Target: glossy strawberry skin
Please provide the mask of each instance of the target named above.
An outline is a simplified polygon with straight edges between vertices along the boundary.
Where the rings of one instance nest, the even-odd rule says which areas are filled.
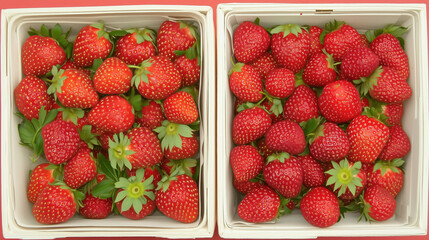
[[[121,215],[124,216],[129,219],[135,220],[142,219],[154,212],[156,208],[156,204],[155,201],[146,196],[144,196],[147,200],[146,204],[142,204],[142,210],[137,214],[133,207],[132,207],[126,211],[121,211],[119,210]],[[123,200],[122,200],[115,203],[118,210],[122,208]],[[117,192],[117,194],[122,191],[124,191],[125,190],[121,189]]]
[[[396,125],[400,125],[401,123],[402,118],[404,109],[403,108],[403,104],[401,103],[397,103],[399,104],[390,104],[382,106],[383,110],[383,114],[388,118],[386,121],[387,124],[392,126]]]
[[[356,47],[358,48],[353,48],[349,50],[345,55],[344,53],[343,59],[341,63],[341,71],[346,80],[354,80],[359,79],[362,77],[368,77],[376,70],[379,65],[380,59],[370,48],[366,47]]]
[[[246,195],[239,205],[237,211],[240,218],[248,222],[256,223],[260,223],[270,221],[276,217],[280,207],[280,199],[276,192],[270,188],[266,186],[262,186],[254,189]]]
[[[242,194],[246,194],[250,193],[253,189],[258,188],[265,185],[265,183],[261,181],[247,181],[241,182],[234,178],[233,180],[233,184],[234,188]]]
[[[268,73],[269,72],[274,69],[280,67],[275,60],[273,56],[270,52],[265,52],[259,57],[253,61],[250,65],[255,68],[262,78],[263,79],[265,79]]]
[[[159,55],[167,57],[170,61],[174,61],[177,56],[174,52],[175,50],[185,51],[194,44],[196,40],[189,29],[189,26],[184,26],[184,23],[169,21],[164,21],[161,25],[158,31],[157,40],[158,53]]]
[[[44,107],[48,111],[51,109],[54,102],[53,98],[47,94],[47,87],[43,80],[39,78],[32,76],[28,76],[23,78],[15,89],[14,92],[15,103],[19,111],[23,114],[26,119],[30,120],[34,118],[38,120],[40,108]]]
[[[310,144],[309,148],[311,156],[317,160],[323,162],[338,161],[345,158],[347,156],[350,149],[350,144],[347,136],[345,132],[337,125],[333,123],[327,122],[323,124],[323,136],[316,137],[314,141]]]
[[[311,26],[309,30],[310,40],[310,55],[313,55],[317,53],[322,52],[323,48],[323,45],[320,40],[320,36],[323,31],[323,29],[317,26]]]
[[[268,163],[268,164],[264,166],[263,171],[264,178],[267,185],[274,189],[280,194],[286,198],[292,198],[297,196],[301,190],[303,182],[304,176],[303,169],[301,163],[296,157],[290,156],[289,159],[285,159],[283,163],[277,159]]]
[[[315,92],[309,87],[304,85],[299,85],[301,86],[296,87],[293,93],[285,102],[283,110],[284,111],[283,115],[285,120],[290,120],[299,123],[303,122],[315,117],[319,116],[319,113],[317,101],[317,96]]]
[[[310,224],[314,226],[323,228],[328,227],[333,225],[337,222],[340,215],[339,202],[336,196],[329,190],[323,187],[317,187],[310,190],[302,199],[300,203],[300,208],[303,216]]]
[[[300,126],[296,123],[288,120],[284,120],[276,123],[271,126],[266,132],[265,137],[266,144],[268,148],[274,151],[283,151],[287,152],[292,155],[297,155],[301,153],[305,150],[306,143],[304,133]]]
[[[185,56],[187,55],[182,55],[177,58],[174,62],[174,64],[179,71],[182,78],[182,87],[190,86],[198,83],[200,79],[200,76],[201,68],[198,62],[198,58],[190,59]]]
[[[166,98],[163,104],[166,118],[171,122],[188,125],[194,122],[198,119],[198,112],[196,104],[191,94],[183,91],[178,92],[174,93]]]
[[[381,186],[390,192],[395,198],[397,195],[401,190],[403,186],[404,176],[404,174],[402,170],[398,168],[396,170],[399,172],[395,172],[391,169],[389,169],[383,174],[382,175],[380,168],[373,172],[373,168],[371,168],[370,174],[368,178],[368,182],[367,187],[370,187],[374,185],[378,185]],[[395,169],[397,167],[391,166]]]
[[[291,95],[295,88],[295,77],[294,73],[290,70],[286,68],[276,68],[278,69],[271,70],[268,74],[265,80],[265,88],[268,93],[275,97],[280,98],[285,98]]]
[[[372,87],[369,91],[370,96],[379,101],[392,104],[398,103],[402,103],[410,98],[412,94],[412,90],[410,86],[407,82],[403,80],[398,71],[390,67],[383,67],[381,74],[377,79],[377,84]]]
[[[168,158],[168,159],[175,160],[188,158],[192,157],[198,152],[199,148],[199,144],[198,139],[194,136],[190,137],[186,137],[180,136],[182,141],[182,148],[179,148],[175,146],[170,150],[169,148],[164,149],[164,156]]]
[[[232,134],[233,142],[238,145],[242,145],[247,144],[260,138],[264,135],[270,126],[272,121],[268,113],[264,110],[258,107],[247,109],[243,111],[236,115],[233,121]]]
[[[399,124],[394,126],[389,126],[389,138],[385,146],[378,157],[378,159],[384,160],[385,161],[389,161],[393,160],[397,158],[402,158],[406,156],[409,152],[411,148],[411,145],[410,140],[407,134],[402,128]]]
[[[148,58],[155,56],[156,52],[155,47],[153,43],[149,41],[144,41],[138,44],[137,41],[136,32],[132,33],[129,33],[122,37],[117,40],[115,48],[114,56],[120,59],[124,62],[129,65],[138,65]]]
[[[110,57],[105,60],[96,71],[93,80],[94,86],[96,91],[102,94],[122,94],[127,92],[131,87],[131,81],[133,74],[132,72],[124,62],[118,58],[114,57]]]
[[[328,56],[324,52],[319,52],[314,54],[310,57],[308,62],[303,71],[302,78],[305,84],[314,87],[322,87],[328,84],[337,80],[337,74],[333,66],[333,62],[329,60]]]
[[[361,46],[363,45],[360,34],[352,27],[346,24],[342,24],[339,28],[327,34],[324,39],[324,46],[327,53],[332,54],[335,61],[340,62],[342,61],[344,56],[350,49]]]
[[[66,78],[63,83],[61,88],[61,92],[56,93],[59,101],[66,107],[75,108],[80,108],[84,109],[93,107],[99,102],[99,97],[93,85],[93,83],[89,76],[80,70],[72,69],[68,69],[60,76]]]
[[[47,163],[43,163],[38,165],[32,170],[30,177],[30,180],[27,189],[27,197],[30,202],[35,203],[39,195],[48,185],[54,181],[53,169],[45,169],[51,164]]]
[[[240,71],[233,71],[229,78],[229,83],[230,89],[235,96],[239,99],[243,101],[257,102],[263,98],[263,94],[261,92],[263,89],[263,84],[262,79],[258,72],[251,66],[246,64],[242,66]]]
[[[79,208],[79,212],[84,218],[93,219],[103,219],[108,217],[112,211],[112,206],[113,202],[111,198],[103,199],[95,197],[90,193],[87,193],[85,197],[82,201],[83,206]]]
[[[164,112],[163,112],[161,104],[160,104],[153,100],[150,100],[148,105],[147,106],[143,106],[141,112],[141,117],[137,116],[135,121],[143,126],[153,130],[154,129],[161,126],[163,121],[165,120]]]
[[[237,28],[234,33],[233,39],[234,55],[238,62],[249,63],[253,61],[267,51],[270,45],[270,37],[267,31],[261,26],[249,21],[243,21]]]
[[[322,186],[324,186],[325,182],[325,175],[323,167],[313,158],[309,155],[304,155],[306,156],[299,156],[298,158],[301,162],[301,163],[303,170],[303,184],[308,188],[312,188]]]
[[[61,48],[55,40],[49,37],[34,35],[26,39],[22,48],[22,55],[21,53],[23,71],[25,76],[43,76],[50,72],[52,68],[57,65],[62,65],[66,60],[66,54],[63,48]]]
[[[94,60],[99,58],[103,59],[107,58],[112,48],[112,43],[103,36],[98,38],[97,32],[101,29],[99,29],[89,25],[82,28],[79,32],[74,43],[73,48],[73,58],[76,64],[80,67],[87,67],[92,66]]]
[[[145,127],[140,127],[134,128],[126,135],[131,139],[131,144],[127,148],[127,150],[131,150],[135,152],[134,154],[127,156],[127,158],[130,162],[133,169],[144,168],[152,166],[161,162],[163,158],[163,154],[161,148],[161,144],[154,132],[149,129]]]
[[[389,191],[382,187],[377,185],[372,186],[367,188],[364,193],[364,199],[365,203],[370,205],[369,212],[368,210],[368,215],[372,218],[377,221],[384,221],[390,219],[394,214],[396,207],[396,202],[393,196]]]
[[[242,146],[237,146],[232,149],[230,156],[230,164],[233,171],[234,177],[238,182],[242,182],[249,181],[258,175],[262,170],[264,163],[263,159],[256,148],[250,145],[240,145]]]
[[[80,148],[77,152],[72,158],[68,160],[64,166],[64,181],[69,187],[73,189],[77,189],[96,177],[97,173],[97,168],[94,159],[92,159],[90,149]]]

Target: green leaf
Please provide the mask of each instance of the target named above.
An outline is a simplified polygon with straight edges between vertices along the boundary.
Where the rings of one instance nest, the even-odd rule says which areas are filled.
[[[139,199],[133,199],[132,204],[134,210],[138,215],[142,209],[142,203],[143,202],[139,201]],[[143,198],[145,199],[144,196]]]
[[[119,193],[117,194],[115,199],[115,203],[118,202],[122,201],[127,195],[127,193],[124,189],[124,191],[117,192]]]
[[[41,35],[41,36],[48,37],[50,36],[49,31],[49,30],[46,25],[43,24],[41,27],[40,31]]]
[[[91,191],[91,194],[96,197],[98,197],[104,199],[112,198],[114,195],[116,191],[116,189],[114,185],[115,183],[115,181],[109,178],[107,178],[105,179],[96,185],[94,187]],[[98,154],[101,155],[103,154]]]
[[[51,34],[52,32],[52,36],[54,39],[58,39],[63,33],[62,27],[57,23],[52,29]]]
[[[115,170],[112,168],[110,163],[109,160],[107,160],[103,154],[98,154],[97,159],[98,164],[99,162],[99,167],[101,171],[105,174],[107,179],[110,179],[116,182],[119,180],[119,177]]]
[[[128,197],[127,197],[123,200],[122,205],[120,211],[123,212],[124,212],[130,209],[132,205],[132,198]]]

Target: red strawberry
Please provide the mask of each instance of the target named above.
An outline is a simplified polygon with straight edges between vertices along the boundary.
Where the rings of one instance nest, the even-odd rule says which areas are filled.
[[[198,152],[199,148],[199,143],[197,137],[196,138],[194,134],[192,137],[186,137],[180,136],[182,142],[181,147],[178,147],[174,146],[171,148],[167,147],[163,148],[164,156],[168,158],[169,159],[175,160],[188,158],[192,157]]]
[[[242,219],[248,222],[257,223],[267,222],[273,220],[278,214],[280,207],[280,198],[276,192],[270,188],[266,186],[262,186],[257,188],[256,188],[249,192],[240,203],[237,210],[238,216]]]
[[[99,140],[102,148],[105,150],[108,150],[109,148],[109,141],[112,140],[113,140],[114,133],[104,132],[102,133],[98,136],[98,138]]]
[[[258,107],[253,107],[245,110],[236,115],[233,121],[232,134],[233,142],[238,145],[242,145],[247,144],[260,138],[264,135],[270,126],[272,121],[268,113],[264,110]]]
[[[265,80],[265,88],[268,93],[273,96],[279,98],[285,98],[291,95],[295,88],[295,77],[294,73],[290,70],[286,68],[276,68],[278,69],[271,70],[268,74]]]
[[[241,63],[236,63],[231,71],[229,79],[229,83],[230,89],[235,96],[239,99],[243,101],[257,102],[263,98],[263,94],[261,93],[263,90],[263,82],[261,77],[254,67],[249,65]]]
[[[147,179],[151,177],[152,175],[153,179],[152,184],[155,186],[157,186],[159,181],[163,178],[162,177],[159,170],[157,165],[155,165],[150,167],[144,168],[144,175],[143,179]],[[138,169],[126,169],[126,170],[128,177],[135,176],[136,176],[137,172]],[[162,159],[165,160],[165,159],[166,158]]]
[[[332,55],[328,54],[325,52],[319,52],[314,54],[310,57],[308,62],[303,71],[302,75],[302,79],[304,82],[306,84],[313,87],[322,87],[328,84],[337,80],[336,68],[333,60]]]
[[[273,101],[266,99],[259,105],[264,108],[268,111],[268,112],[272,120],[272,123],[275,123],[279,121],[284,120],[283,113],[282,115],[283,109],[282,104],[280,100],[278,99],[273,99]]]
[[[347,126],[347,135],[349,139],[350,145],[350,149],[348,157],[349,161],[355,162],[359,161],[363,163],[367,163],[374,162],[377,158],[383,149],[387,142],[389,138],[389,128],[377,119],[369,117],[365,115],[361,115],[353,119],[351,123]]]
[[[95,86],[96,91],[102,94],[122,94],[127,92],[131,87],[131,80],[133,76],[132,72],[124,62],[118,58],[114,57],[110,57],[105,60],[97,69],[93,78],[94,88]]]
[[[302,156],[298,157],[301,163],[303,170],[303,182],[304,186],[308,188],[312,188],[322,186],[324,186],[325,182],[325,175],[323,167],[313,158],[309,155],[304,155],[306,156]]]
[[[396,207],[396,203],[395,199],[391,193],[384,188],[378,185],[374,185],[367,188],[364,193],[362,205],[363,205],[362,215],[364,215],[367,221],[384,221],[390,219],[394,214]]]
[[[287,152],[292,155],[297,155],[301,153],[305,150],[306,145],[304,133],[301,127],[296,123],[288,120],[284,120],[276,123],[271,126],[267,131],[265,135],[265,139],[267,147],[272,150],[277,151],[283,151]]]
[[[262,78],[263,79],[265,79],[268,73],[269,72],[274,69],[280,67],[275,60],[273,56],[270,52],[265,52],[259,57],[253,61],[250,65],[255,68]]]
[[[311,156],[317,160],[323,162],[338,161],[345,158],[348,154],[350,147],[349,141],[347,136],[345,132],[337,125],[333,123],[327,122],[319,126],[311,139],[310,138],[309,145],[310,143],[309,149]]]
[[[370,47],[370,44],[368,39],[365,34],[359,34],[361,35],[361,39],[362,41],[363,47]]]
[[[285,101],[284,108],[284,119],[293,121],[299,123],[303,122],[315,117],[319,116],[317,101],[317,97],[316,93],[312,89],[305,85],[301,85],[296,87],[294,91],[290,97]]]
[[[97,173],[97,169],[96,164],[94,160],[91,155],[91,152],[84,148],[80,148],[77,152],[72,158],[68,160],[64,166],[64,181],[69,187],[73,189],[77,189],[96,177]]]
[[[179,91],[167,97],[163,103],[165,115],[168,120],[175,123],[188,125],[194,122],[198,119],[198,112],[196,104],[191,94],[183,91]]]
[[[402,103],[398,103],[396,104],[390,104],[384,105],[382,106],[383,112],[383,114],[387,117],[386,122],[389,125],[400,125],[401,123],[402,118],[403,114],[403,105]]]
[[[252,180],[254,179],[247,181],[238,181],[238,180],[234,178],[233,181],[233,185],[236,190],[243,194],[247,194],[251,192],[253,189],[258,188],[265,185],[265,184],[263,181],[259,180]]]
[[[310,55],[313,55],[317,53],[322,52],[323,48],[323,45],[320,40],[320,36],[323,31],[323,29],[317,26],[311,26],[309,30],[310,40]]]
[[[356,47],[358,48],[353,48],[349,50],[345,55],[344,53],[343,59],[341,63],[341,71],[346,80],[352,80],[359,79],[362,77],[368,77],[376,70],[379,65],[380,60],[376,54],[368,47]]]
[[[234,32],[233,41],[234,56],[238,62],[249,63],[253,61],[259,57],[269,49],[270,43],[270,37],[267,31],[263,27],[259,25],[259,20],[255,23],[248,21],[243,21],[237,28]]]
[[[395,198],[402,188],[403,187],[404,175],[403,171],[400,168],[404,162],[402,159],[396,159],[388,162],[384,161],[377,161],[375,165],[371,168],[371,172],[368,178],[368,187],[375,185],[381,186],[388,190]]]
[[[69,59],[59,68],[64,70],[71,69],[80,70],[84,72],[86,75],[91,76],[91,70],[86,68],[78,67],[75,62]]]
[[[79,208],[79,212],[84,218],[95,219],[103,219],[109,216],[112,211],[112,205],[113,203],[111,198],[103,199],[96,197],[94,197],[91,193],[87,193],[85,197],[82,201],[83,206]]]
[[[56,168],[48,163],[43,163],[38,165],[32,170],[29,183],[27,189],[27,197],[30,202],[35,203],[39,195],[50,183],[54,182],[55,178],[55,174]]]
[[[95,107],[90,110],[88,117],[88,122],[95,127],[107,132],[116,133],[124,132],[131,128],[134,122],[135,117],[132,110],[132,106],[123,98],[117,95],[111,95],[103,98]]]
[[[402,129],[401,125],[396,125],[394,126],[390,126],[389,129],[389,138],[386,144],[378,157],[378,159],[389,161],[399,158],[402,158],[406,156],[410,150],[411,149],[411,145],[410,140],[408,136],[404,130]]]
[[[138,114],[135,121],[140,124],[142,124],[140,125],[150,129],[154,129],[161,126],[163,121],[165,120],[165,117],[162,108],[161,104],[160,104],[153,100],[149,100],[147,105],[142,107],[141,114],[141,118]]]
[[[61,120],[56,120],[48,124],[43,127],[41,132],[43,140],[43,146],[45,155],[48,161],[54,164],[60,164],[65,162],[74,156],[77,151],[79,147],[80,139],[77,127],[73,123]]]
[[[34,118],[38,120],[40,108],[44,107],[48,111],[51,109],[54,102],[53,98],[47,94],[47,87],[44,81],[36,77],[32,76],[28,76],[21,80],[17,87],[15,88],[14,93],[15,103],[19,111],[23,114],[26,119],[30,120]]]
[[[157,39],[157,43],[158,51],[159,55],[167,57],[170,61],[174,61],[177,56],[174,52],[178,50],[181,51],[185,51],[195,43],[197,34],[194,26],[182,22],[165,21],[161,25],[158,31]]]
[[[351,83],[344,80],[340,80],[328,84],[324,87],[322,92],[318,99],[319,110],[326,120],[335,123],[344,123],[349,121],[361,114],[362,110],[362,103],[360,99],[359,93],[355,86]]]
[[[156,51],[154,42],[156,39],[154,30],[144,28],[146,29],[134,29],[127,32],[129,33],[117,40],[115,47],[114,56],[120,59],[125,63],[129,65],[139,65],[145,60],[156,55]]]
[[[200,79],[201,66],[200,65],[198,57],[196,56],[193,58],[189,58],[185,55],[182,55],[177,58],[174,62],[174,64],[180,73],[180,74],[182,78],[182,86],[184,87],[193,85],[198,83]]]
[[[301,212],[305,220],[314,226],[323,228],[331,226],[335,224],[338,220],[340,216],[340,211],[339,202],[336,196],[329,190],[323,187],[317,187],[310,190],[301,200],[300,205]]]
[[[187,175],[191,177],[195,175],[198,166],[198,162],[196,159],[186,158],[187,159],[171,160],[166,158],[165,157],[161,163],[161,168],[169,175],[173,174],[176,170],[182,171]]]
[[[263,174],[266,184],[275,190],[285,198],[291,198],[296,197],[300,193],[303,182],[304,177],[303,168],[300,161],[296,157],[292,156],[285,152],[281,152],[283,153],[274,154],[267,158],[267,163],[263,169]]]
[[[275,153],[276,152],[272,150],[267,147],[266,143],[265,138],[262,138],[256,142],[257,146],[259,152],[264,159],[266,159],[271,155]]]
[[[256,148],[250,145],[240,145],[242,146],[237,146],[232,149],[230,156],[230,164],[232,168],[235,179],[240,182],[249,181],[257,176],[262,170],[264,164],[264,160]]]
[[[274,57],[279,64],[281,66],[289,69],[296,74],[303,69],[310,55],[310,36],[307,30],[303,30],[300,26],[292,24],[282,25],[276,27],[271,30],[272,37],[271,42],[271,47],[272,53]]]
[[[167,97],[178,90],[181,86],[182,80],[179,72],[172,62],[167,58],[163,56],[154,56],[142,62],[142,64],[135,70],[134,75],[132,79],[132,85],[136,86],[139,93],[144,97],[148,99],[159,100],[165,99]]]
[[[180,222],[189,223],[194,222],[198,218],[199,210],[199,194],[198,187],[196,183],[192,178],[185,174],[177,175],[172,174],[165,181],[161,181],[158,185],[158,188],[156,192],[156,205],[159,210],[167,216],[171,218]]]
[[[103,59],[107,58],[112,48],[112,44],[109,40],[108,33],[104,29],[104,24],[101,22],[99,22],[94,24],[85,26],[79,32],[74,43],[73,48],[73,59],[79,67],[88,67],[92,66],[95,59]]]

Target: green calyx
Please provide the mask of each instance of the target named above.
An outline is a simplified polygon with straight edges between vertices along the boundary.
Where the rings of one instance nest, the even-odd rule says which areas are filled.
[[[154,187],[152,183],[153,181],[153,176],[151,176],[147,179],[143,181],[145,169],[141,168],[136,171],[136,176],[133,176],[127,179],[128,178],[121,177],[118,182],[115,183],[115,188],[124,190],[118,193],[115,199],[115,203],[118,202],[123,201],[120,211],[123,212],[128,210],[132,207],[138,215],[142,209],[142,206],[146,204],[147,202],[146,196],[152,200],[154,200],[155,196],[153,191]]]
[[[101,144],[97,137],[98,135],[99,134],[92,133],[92,126],[90,125],[84,125],[80,131],[79,129],[79,135],[82,140],[87,144],[90,149],[94,149],[94,146],[100,146]]]
[[[364,216],[367,222],[373,222],[377,221],[373,219],[369,214],[371,206],[371,205],[364,200],[364,194],[361,194],[359,198],[359,201],[357,202],[358,208],[359,209],[361,213],[358,219],[358,222],[360,222]]]
[[[93,27],[99,29],[97,32],[97,36],[99,40],[101,38],[103,37],[108,40],[110,41],[110,37],[108,32],[106,31],[105,30],[104,23],[103,21],[99,21],[90,25]]]
[[[137,90],[142,81],[146,83],[149,83],[149,80],[148,75],[152,73],[147,69],[153,64],[152,59],[153,58],[149,58],[141,63],[140,66],[127,65],[129,66],[127,67],[133,68],[135,69],[134,74],[133,78],[132,76],[131,84],[132,86],[136,86]]]
[[[380,29],[372,30],[374,31],[368,30],[365,34],[366,37],[370,43],[378,36],[385,33],[389,33],[396,37],[400,43],[401,46],[404,50],[404,45],[405,41],[404,40],[401,36],[406,32],[408,31],[408,28],[402,26],[391,24],[389,24],[384,27],[385,28]]]
[[[286,152],[278,152],[280,153],[275,153],[267,157],[267,161],[266,164],[268,164],[273,161],[278,160],[282,163],[284,163],[286,159],[289,159],[290,158],[290,154]]]
[[[52,80],[44,79],[46,81],[51,83],[47,90],[48,95],[49,94],[53,94],[55,98],[56,100],[57,98],[57,93],[62,93],[62,91],[61,89],[64,83],[64,80],[68,77],[63,77],[64,71],[63,69],[58,69],[58,67],[56,66],[54,66],[51,71],[52,76],[53,76]]]
[[[234,63],[233,59],[231,57],[231,60],[233,67],[230,71],[229,74],[230,75],[235,72],[241,72],[242,67],[246,64],[242,63]]]
[[[158,133],[158,137],[161,141],[161,146],[163,150],[168,149],[171,151],[173,147],[182,148],[182,141],[181,137],[184,137],[189,138],[193,136],[193,129],[187,125],[175,123],[173,123],[167,120],[166,120],[162,122],[162,126],[161,126],[153,130]]]
[[[199,39],[199,35],[195,26],[191,23],[186,22],[182,21],[179,21],[179,27],[180,29],[187,28],[190,32],[191,34],[196,40]]]
[[[170,182],[173,181],[177,180],[177,176],[184,174],[186,173],[181,169],[177,169],[174,171],[172,171],[170,175],[169,175],[164,172],[162,179],[158,182],[158,185],[156,189],[157,191],[161,190],[165,193],[168,189],[170,185]]]
[[[184,173],[185,174],[191,177],[193,177],[193,175],[191,171],[191,168],[196,167],[198,162],[196,159],[187,158],[187,159],[174,160],[170,160],[166,165],[170,167],[171,167],[171,172],[174,172],[179,169],[180,171],[181,169]]]
[[[324,136],[324,124],[326,120],[322,117],[318,116],[320,117],[315,117],[308,120],[299,124],[302,128],[306,137],[307,142],[310,144],[319,137]]]
[[[361,167],[361,163],[357,162],[351,165],[349,163],[346,159],[340,161],[340,163],[332,162],[333,168],[325,172],[330,175],[331,175],[328,179],[326,185],[330,185],[334,184],[334,192],[339,188],[338,197],[345,193],[347,189],[354,195],[356,191],[356,187],[362,187],[362,179],[356,176],[359,174]]]
[[[381,176],[383,176],[387,173],[385,172],[391,171],[397,173],[404,170],[401,169],[405,161],[403,159],[399,158],[395,159],[390,161],[378,160],[377,160],[373,168],[373,172],[380,170]]]
[[[67,186],[65,182],[61,180],[57,179],[53,181],[55,182],[50,183],[50,185],[57,186],[58,186],[62,189],[68,190],[72,193],[74,200],[77,204],[77,208],[79,209],[79,207],[83,207],[83,203],[82,202],[85,197],[85,194],[79,190],[70,188],[71,187]]]
[[[292,34],[296,36],[298,36],[298,34],[302,33],[303,28],[301,26],[294,24],[288,24],[284,25],[280,25],[273,28],[270,32],[271,34],[275,34],[283,32],[283,37],[285,37],[291,33]]]
[[[324,40],[327,34],[335,31],[341,28],[345,23],[344,21],[339,21],[335,20],[330,22],[329,22],[325,24],[325,29],[321,34],[319,38],[322,44],[324,44]]]
[[[272,105],[269,110],[264,108],[266,107],[262,108],[265,109],[269,114],[273,113],[277,116],[278,116],[283,113],[283,108],[284,102],[283,104],[282,99],[275,97],[269,94],[268,92],[264,91],[260,93],[262,93],[265,96],[260,102],[259,101],[257,105],[260,105],[266,98],[270,103],[271,101]]]
[[[382,66],[380,66],[368,77],[363,77],[359,79],[355,80],[353,80],[353,82],[355,85],[359,85],[357,87],[361,96],[363,97],[367,95],[369,91],[373,89],[377,84],[378,78],[381,77],[381,72],[382,74],[383,70]]]
[[[132,145],[131,144],[131,140],[128,137],[123,134],[125,133],[120,133],[118,134],[114,134],[113,139],[113,140],[109,139],[109,148],[108,150],[109,158],[111,165],[114,169],[118,168],[122,170],[124,166],[131,170],[132,166],[130,162],[127,157],[128,156],[134,154],[135,152],[131,150],[128,150],[128,146]]]
[[[60,47],[64,49],[68,60],[72,55],[73,43],[68,40],[69,35],[71,31],[71,28],[68,29],[68,31],[64,32],[60,24],[56,23],[53,28],[50,29],[45,25],[43,23],[39,31],[31,27],[29,32],[28,30],[28,34],[31,36],[36,35],[45,37],[49,37],[53,39],[57,42]]]

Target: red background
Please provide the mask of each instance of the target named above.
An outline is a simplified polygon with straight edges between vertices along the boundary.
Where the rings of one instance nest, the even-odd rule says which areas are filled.
[[[0,9],[13,8],[31,8],[48,7],[93,6],[118,5],[128,5],[151,4],[159,4],[163,5],[168,4],[197,5],[208,5],[213,8],[214,22],[216,25],[216,8],[219,3],[234,3],[238,2],[255,3],[259,2],[282,3],[363,3],[423,3],[428,5],[429,0],[413,0],[412,2],[404,0],[361,0],[357,1],[343,0],[327,0],[323,1],[305,0],[293,0],[287,1],[271,0],[267,1],[249,0],[245,1],[241,0],[230,1],[218,0],[207,0],[203,1],[193,0],[181,0],[180,2],[169,0],[89,0],[70,0],[66,1],[54,0],[0,0]],[[358,240],[406,240],[418,240],[429,239],[429,234],[425,236],[391,237],[380,237],[352,238]],[[351,239],[346,237],[320,237],[321,240],[340,240]],[[131,237],[126,239],[134,240],[139,239],[147,240],[160,238],[155,238]],[[88,238],[91,240],[109,240],[120,239],[118,238],[104,238]],[[213,239],[221,239],[216,229]],[[84,238],[66,238],[69,239],[73,239],[80,240]],[[4,239],[1,233],[0,239]]]

